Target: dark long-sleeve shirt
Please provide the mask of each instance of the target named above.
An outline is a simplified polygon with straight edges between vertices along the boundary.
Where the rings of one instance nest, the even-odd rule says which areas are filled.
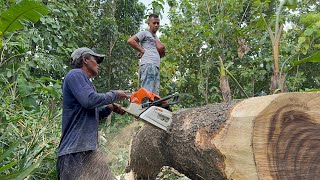
[[[88,78],[82,71],[81,69],[74,69],[69,71],[65,77],[62,88],[63,92],[63,101],[62,124],[62,135],[58,151],[58,156],[63,156],[63,155],[91,150],[96,150],[98,142],[98,130],[99,118],[107,116],[111,113],[111,110],[107,108],[98,108],[104,105],[110,104],[116,101],[117,97],[116,92],[97,93],[92,83]]]

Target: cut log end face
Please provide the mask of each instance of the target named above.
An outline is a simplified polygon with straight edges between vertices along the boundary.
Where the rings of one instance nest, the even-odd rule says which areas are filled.
[[[320,173],[320,114],[315,113],[319,109],[315,109],[298,99],[294,99],[293,103],[284,103],[279,101],[265,109],[257,118],[254,125],[253,148],[259,179],[316,179]]]

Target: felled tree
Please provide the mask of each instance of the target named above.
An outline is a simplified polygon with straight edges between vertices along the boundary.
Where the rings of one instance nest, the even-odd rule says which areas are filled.
[[[320,150],[320,114],[319,110],[320,104],[320,93],[284,93],[282,94],[251,98],[237,103],[229,104],[213,104],[197,108],[185,109],[174,113],[172,129],[168,134],[150,125],[145,125],[136,135],[133,139],[131,147],[129,168],[140,178],[147,178],[154,179],[162,166],[170,166],[192,179],[315,179],[320,172],[320,168],[318,155]]]

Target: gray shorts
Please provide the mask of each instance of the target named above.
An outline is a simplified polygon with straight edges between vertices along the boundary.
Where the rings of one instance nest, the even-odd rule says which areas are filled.
[[[112,174],[107,164],[106,158],[104,154],[98,151],[84,151],[86,152],[73,153],[58,157],[57,168],[58,180],[111,180],[115,179]]]
[[[139,77],[140,75],[140,86],[144,88],[149,91],[153,92],[155,94],[159,95],[160,81],[160,72],[159,67],[153,64],[145,64],[140,66]]]

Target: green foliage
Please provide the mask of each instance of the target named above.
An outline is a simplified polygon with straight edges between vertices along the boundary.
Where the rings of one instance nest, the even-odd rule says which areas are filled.
[[[284,3],[284,5],[291,9],[295,9],[297,6],[297,0],[285,0]]]
[[[305,56],[311,49],[311,51],[314,49],[319,50],[320,48],[320,40],[319,42],[320,34],[320,14],[307,14],[301,16],[300,21],[304,26],[304,30],[298,40],[299,45],[298,50],[302,51],[302,52]]]
[[[319,21],[320,21],[320,14],[316,14],[310,13],[311,14],[307,14],[301,15],[300,19],[300,23],[306,26],[307,27],[316,23]]]
[[[50,179],[55,178],[55,169],[51,168],[55,166],[55,161],[50,160],[56,156],[49,158],[48,153],[53,155],[58,143],[51,143],[58,139],[60,130],[57,128],[61,113],[58,108],[61,97],[61,81],[52,79],[57,71],[57,61],[48,61],[53,56],[48,56],[45,50],[40,49],[44,47],[36,46],[33,42],[41,45],[41,36],[32,25],[24,23],[25,19],[34,22],[40,19],[43,15],[48,13],[48,9],[41,3],[37,1],[23,1],[17,5],[10,7],[1,14],[1,28],[5,28],[6,33],[6,40],[1,50],[0,65],[1,72],[0,77],[1,96],[0,101],[1,123],[0,132],[2,149],[6,148],[8,144],[15,142],[23,137],[29,137],[20,142],[18,148],[11,148],[12,153],[6,157],[3,171],[1,179],[7,178],[12,179],[24,179],[26,176],[38,179]],[[20,33],[15,33],[15,30],[20,30]],[[45,168],[44,164],[51,164]]]
[[[69,70],[69,56],[75,48],[84,46],[94,48],[107,55],[100,68],[100,74],[93,81],[100,93],[113,89],[126,89],[134,92],[138,86],[138,63],[135,52],[127,43],[128,38],[139,31],[146,15],[152,12],[162,14],[165,0],[154,0],[145,11],[145,6],[137,0],[94,1],[66,0],[45,1],[46,6],[39,1],[25,1],[2,1],[0,25],[1,46],[0,51],[0,113],[1,161],[0,176],[14,174],[23,177],[27,176],[31,179],[55,179],[56,149],[60,140],[61,102],[61,87],[64,74]],[[180,93],[181,101],[174,109],[196,106],[221,101],[219,86],[219,55],[223,62],[226,72],[232,79],[230,83],[233,98],[237,99],[268,94],[273,67],[272,44],[265,23],[273,27],[278,24],[290,22],[292,26],[282,34],[280,46],[279,61],[280,70],[286,75],[288,90],[293,91],[306,91],[317,90],[320,84],[319,66],[315,65],[319,60],[319,3],[313,0],[298,1],[288,0],[283,3],[283,9],[279,8],[279,1],[271,0],[262,1],[226,0],[222,1],[204,0],[168,0],[170,25],[161,28],[161,41],[166,45],[167,55],[161,60],[161,82],[160,95],[164,96],[176,92]],[[127,124],[133,122],[129,116],[112,116],[112,123],[101,127],[103,132],[109,129],[107,136],[112,136],[117,133]],[[127,151],[121,148],[116,157],[117,163],[112,164],[113,172],[122,173],[126,162]],[[287,7],[298,8],[300,13],[293,13]],[[281,16],[275,16],[277,8],[281,10]],[[164,177],[174,177],[168,172]],[[27,137],[17,144],[22,137]],[[32,24],[25,21],[36,22]]]
[[[292,1],[285,1],[280,9],[278,1],[242,1],[238,0],[218,1],[171,1],[167,4],[171,5],[170,14],[171,26],[163,30],[165,37],[161,36],[169,50],[167,55],[162,64],[162,68],[166,68],[170,64],[174,65],[169,69],[176,69],[176,71],[160,80],[171,81],[165,78],[172,76],[175,81],[174,86],[179,92],[188,94],[190,101],[182,101],[189,105],[193,102],[199,101],[204,102],[207,95],[209,102],[215,102],[221,100],[218,89],[218,79],[219,75],[216,70],[218,62],[218,56],[221,56],[229,72],[235,77],[237,81],[230,82],[231,90],[234,98],[244,98],[246,94],[250,96],[256,96],[260,94],[269,93],[270,81],[274,67],[272,45],[269,38],[271,31],[266,31],[265,21],[270,27],[275,27],[277,23],[284,23],[288,22],[292,23],[293,30],[283,31],[280,43],[279,69],[288,79],[287,81],[289,90],[299,89],[306,84],[297,83],[297,80],[307,80],[306,76],[311,74],[301,73],[302,67],[297,71],[292,71],[292,61],[305,58],[316,52],[300,56],[302,48],[297,47],[298,38],[301,32],[301,28],[304,24],[299,23],[299,17],[303,17],[301,12],[317,12],[317,3],[313,1],[306,1],[302,2]],[[317,38],[313,38],[313,41],[307,41],[313,49],[317,47]],[[301,14],[292,13],[287,7],[293,8],[298,7]],[[248,51],[244,51],[243,57],[239,57],[239,51],[248,47]],[[314,72],[310,78],[315,78],[316,74]],[[315,30],[309,37],[314,36],[314,32],[320,32]],[[277,13],[282,15],[277,18],[276,13]],[[262,15],[266,18],[264,23]],[[185,78],[187,73],[190,78]],[[192,86],[184,86],[189,83]],[[195,41],[190,40],[193,36]],[[200,63],[200,67],[195,65]],[[193,74],[195,69],[197,74]]]
[[[153,8],[149,10],[152,10],[152,13],[160,15],[161,19],[162,18],[162,14],[164,11],[164,4],[165,4],[164,0],[159,0],[155,1],[152,1],[151,3],[152,7]]]
[[[0,157],[0,163],[3,165],[0,170],[0,179],[14,179],[21,180],[33,173],[33,170],[34,172],[36,168],[38,168],[43,158],[39,158],[38,156],[43,150],[43,148],[39,150],[38,149],[34,149],[33,148],[34,152],[30,154],[26,151],[28,149],[19,148],[18,152],[24,152],[23,156],[21,156],[18,161],[15,157],[17,156],[16,153],[13,157],[12,154],[16,152],[16,150],[21,143],[22,145],[23,140],[15,142],[6,149],[5,151],[3,146],[1,147],[1,151],[2,153]],[[26,139],[28,138],[24,138],[22,139]],[[3,138],[2,136],[1,139]],[[36,152],[38,153],[33,153]]]
[[[311,56],[298,61],[293,62],[294,67],[295,66],[303,64],[308,62],[319,63],[320,61],[320,52],[317,52],[317,53]]]
[[[144,14],[144,12],[145,6],[141,3],[136,0],[126,1],[128,0],[120,0],[116,1],[116,9],[115,13],[114,18],[116,22],[116,26],[118,30],[119,33],[123,33],[127,35],[131,35],[136,34],[141,23],[142,18]],[[115,33],[117,32],[112,32]]]
[[[23,0],[18,4],[11,7],[0,14],[0,36],[1,40],[0,49],[2,46],[2,37],[3,37],[5,33],[7,33],[22,29],[24,28],[22,22],[26,21],[30,21],[34,23],[38,21],[42,16],[48,14],[49,12],[45,5],[42,2],[38,1],[27,0]]]
[[[188,95],[187,101],[182,101],[183,105],[188,106],[196,106],[201,104],[205,101],[207,103],[220,101],[221,97],[219,91],[219,80],[220,72],[216,70],[219,65],[219,56],[223,58],[224,64],[233,75],[232,69],[241,65],[244,71],[248,71],[247,67],[253,63],[246,58],[241,60],[237,56],[237,39],[242,38],[246,40],[245,31],[238,26],[242,23],[238,21],[247,8],[246,4],[229,1],[218,2],[214,1],[174,1],[170,10],[170,18],[172,26],[164,30],[165,37],[161,36],[162,40],[167,47],[168,51],[166,58],[162,62],[162,68],[166,68],[170,64],[175,65],[177,71],[167,76],[176,79],[175,87],[180,93]],[[235,95],[236,98],[242,97],[243,95],[239,90]],[[163,82],[163,77],[160,78]],[[246,64],[248,62],[251,64]]]

